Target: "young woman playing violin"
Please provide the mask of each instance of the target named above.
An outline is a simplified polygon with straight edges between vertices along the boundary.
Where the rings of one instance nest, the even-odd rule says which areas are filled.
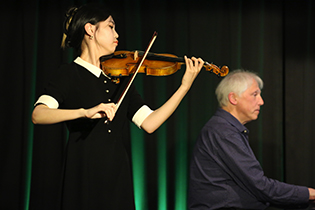
[[[65,25],[64,44],[77,50],[80,54],[72,63],[63,65],[55,73],[37,101],[32,116],[33,124],[50,124],[65,122],[69,131],[69,135],[63,175],[61,199],[61,206],[57,209],[120,209],[129,210],[134,209],[133,187],[130,160],[125,144],[128,140],[128,121],[132,121],[140,128],[149,133],[154,132],[175,110],[189,89],[203,66],[203,60],[199,58],[185,58],[186,70],[179,88],[166,103],[156,110],[151,110],[142,99],[132,84],[130,88],[118,110],[115,104],[117,97],[124,89],[127,79],[122,78],[120,84],[112,83],[110,76],[104,74],[100,68],[100,57],[114,52],[118,44],[118,34],[115,30],[115,23],[113,17],[103,8],[98,5],[86,5],[79,8],[73,8],[68,11]],[[108,119],[110,123],[104,123],[104,119]]]

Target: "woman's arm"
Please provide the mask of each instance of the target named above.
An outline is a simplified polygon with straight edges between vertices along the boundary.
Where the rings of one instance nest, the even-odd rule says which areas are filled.
[[[167,120],[176,109],[186,94],[189,90],[193,82],[199,73],[202,67],[203,67],[204,62],[200,57],[199,59],[195,58],[189,59],[185,56],[186,70],[182,80],[181,86],[179,88],[172,96],[169,100],[158,109],[153,112],[145,119],[141,125],[142,129],[144,129],[146,132],[151,133],[155,131],[158,127]]]
[[[32,115],[32,122],[35,124],[53,124],[70,120],[72,120],[80,118],[87,118],[94,119],[106,117],[111,121],[114,117],[117,109],[114,103],[112,103],[106,104],[102,103],[90,109],[82,109],[84,108],[78,109],[67,110],[65,109],[56,109],[50,108],[47,106],[43,104],[37,105],[34,109]]]

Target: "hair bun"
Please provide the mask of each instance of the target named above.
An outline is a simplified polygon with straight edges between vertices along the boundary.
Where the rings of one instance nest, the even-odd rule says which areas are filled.
[[[65,13],[66,18],[64,22],[64,32],[62,41],[61,46],[64,48],[70,44],[71,40],[70,34],[69,33],[69,29],[72,21],[74,17],[77,12],[78,8],[77,7],[73,7],[69,9],[66,14]]]

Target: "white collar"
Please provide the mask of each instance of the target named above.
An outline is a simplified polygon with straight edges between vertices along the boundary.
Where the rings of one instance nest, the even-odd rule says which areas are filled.
[[[97,77],[99,78],[102,72],[104,75],[105,76],[110,79],[111,78],[106,75],[105,75],[101,69],[90,63],[89,63],[81,58],[82,57],[78,57],[73,61],[76,63],[84,67],[85,68]]]

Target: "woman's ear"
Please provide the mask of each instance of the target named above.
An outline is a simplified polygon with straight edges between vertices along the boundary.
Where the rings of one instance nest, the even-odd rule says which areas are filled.
[[[85,29],[86,34],[90,37],[94,37],[95,27],[95,26],[90,23],[86,23],[84,27]]]
[[[231,91],[228,95],[229,102],[233,105],[236,105],[237,103],[237,97],[236,93],[232,92]]]

